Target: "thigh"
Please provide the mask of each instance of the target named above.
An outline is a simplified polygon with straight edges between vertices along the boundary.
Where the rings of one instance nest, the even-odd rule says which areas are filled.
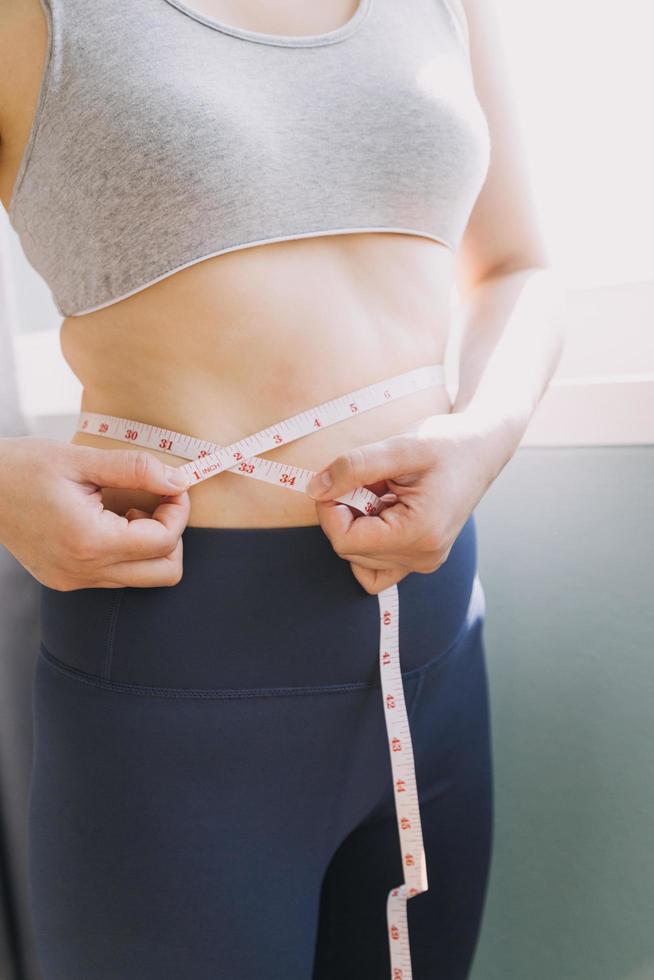
[[[198,697],[123,687],[56,665],[42,653],[37,664],[34,693],[35,749],[29,804],[29,857],[32,912],[44,980],[201,980],[237,977],[241,980],[307,980],[312,968],[321,882],[327,858],[324,846],[331,807],[314,747],[307,742],[306,732],[322,716],[321,696]],[[327,773],[340,760],[318,751]]]
[[[457,643],[432,667],[424,668],[410,714],[429,890],[410,899],[406,908],[414,980],[464,980],[468,977],[478,937],[486,891],[492,844],[492,771],[487,682],[482,634],[482,617],[473,617]],[[349,834],[334,855],[324,878],[313,980],[358,980],[362,977],[390,978],[386,914],[387,892],[403,882],[397,823],[391,798]]]

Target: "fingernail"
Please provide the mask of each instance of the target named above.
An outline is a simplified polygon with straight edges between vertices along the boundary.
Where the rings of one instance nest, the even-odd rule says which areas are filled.
[[[187,475],[174,469],[168,471],[167,478],[168,483],[172,486],[180,489],[188,487],[190,481]]]
[[[307,488],[307,493],[314,498],[322,495],[332,487],[332,479],[328,471],[323,471],[320,473],[315,475],[310,482]]]

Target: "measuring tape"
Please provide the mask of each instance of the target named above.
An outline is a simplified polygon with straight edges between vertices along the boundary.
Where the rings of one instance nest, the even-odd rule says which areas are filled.
[[[77,430],[141,446],[190,460],[179,468],[196,484],[226,470],[304,493],[315,472],[276,461],[260,459],[257,455],[385,403],[423,389],[446,384],[443,365],[427,365],[375,383],[309,409],[225,447],[187,435],[136,421],[103,414],[80,412]],[[404,882],[390,891],[387,898],[387,921],[391,966],[391,980],[412,980],[406,905],[408,899],[427,890],[428,885],[412,744],[402,681],[399,646],[399,596],[396,584],[378,593],[380,613],[379,667],[390,758]],[[381,499],[363,486],[336,499],[372,517],[384,507]]]

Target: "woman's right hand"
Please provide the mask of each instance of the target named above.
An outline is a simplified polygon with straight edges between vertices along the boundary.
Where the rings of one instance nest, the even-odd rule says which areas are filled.
[[[29,436],[0,440],[0,541],[39,582],[53,589],[64,591],[90,587],[115,588],[125,586],[148,587],[175,585],[182,577],[182,533],[189,518],[190,502],[187,490],[169,481],[172,476],[183,476],[151,454],[138,450],[104,450]],[[139,510],[128,511],[125,517],[103,507],[101,487],[136,489],[162,495],[162,500],[151,515]]]

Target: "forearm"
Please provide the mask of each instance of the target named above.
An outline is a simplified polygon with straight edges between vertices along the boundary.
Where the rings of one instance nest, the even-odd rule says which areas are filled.
[[[566,288],[550,269],[528,268],[492,277],[474,289],[463,309],[462,330],[459,361],[459,387],[451,411],[464,414],[484,438],[493,479],[514,454],[558,364],[564,344],[567,321]]]

